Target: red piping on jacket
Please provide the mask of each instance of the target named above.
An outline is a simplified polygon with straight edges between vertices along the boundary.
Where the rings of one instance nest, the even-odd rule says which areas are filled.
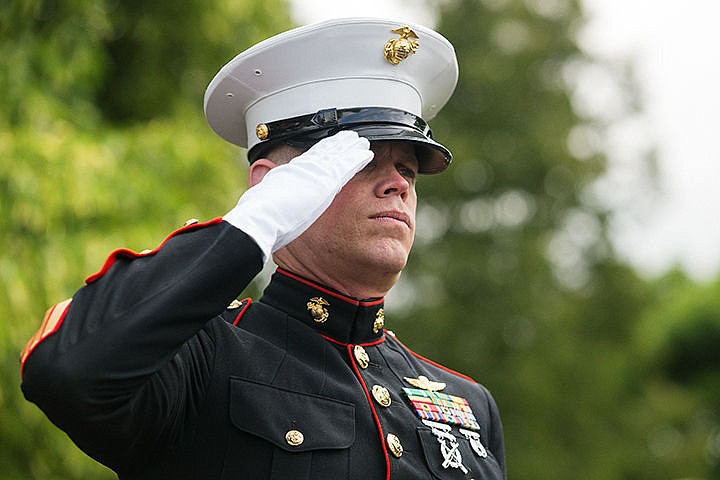
[[[390,461],[383,431],[380,421],[371,398],[370,393],[358,368],[353,353],[353,344],[347,344],[347,351],[354,371],[363,389],[377,428],[386,465],[386,474],[385,479],[390,480]]]
[[[155,249],[138,253],[130,249],[122,248],[114,250],[108,257],[100,270],[86,278],[85,283],[89,284],[101,278],[114,264],[120,256],[127,258],[133,259],[152,255],[156,253],[173,237],[181,233],[208,226],[222,222],[222,218],[220,217],[206,222],[192,224],[181,227],[173,232]]]
[[[385,334],[380,339],[370,342],[366,343],[354,344],[359,345],[365,347],[376,346],[385,341]],[[320,335],[326,340],[341,346],[345,347],[349,345],[348,343],[345,343],[323,334]]]
[[[252,298],[246,298],[241,301],[241,303],[243,303],[247,302],[248,303],[244,304],[242,308],[238,314],[233,322],[233,326],[237,326],[237,325],[240,321],[242,317],[246,312],[252,302]]]

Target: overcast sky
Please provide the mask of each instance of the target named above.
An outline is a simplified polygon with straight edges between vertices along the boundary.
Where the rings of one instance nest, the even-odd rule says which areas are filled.
[[[716,28],[720,15],[720,0],[688,0],[684,2],[665,0],[583,0],[591,20],[581,37],[583,48],[597,56],[633,58],[645,110],[641,125],[637,121],[619,125],[611,154],[612,167],[608,176],[609,192],[635,188],[638,171],[634,154],[638,146],[650,142],[657,147],[661,178],[659,196],[653,197],[648,209],[621,215],[614,229],[614,239],[618,250],[641,270],[653,276],[678,263],[697,279],[713,279],[720,268],[720,155],[718,121],[720,106],[720,28]],[[394,17],[433,26],[433,13],[416,7],[419,2],[407,0],[365,0],[361,2],[342,2],[326,0],[292,0],[296,21],[303,23],[348,16]],[[550,3],[562,0],[531,0]]]

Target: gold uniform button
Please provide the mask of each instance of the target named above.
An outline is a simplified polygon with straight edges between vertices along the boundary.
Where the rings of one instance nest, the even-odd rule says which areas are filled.
[[[292,429],[286,433],[285,438],[288,444],[292,446],[298,446],[302,444],[304,440],[304,435],[300,431]]]
[[[386,438],[387,444],[392,454],[397,458],[401,457],[403,453],[403,448],[401,443],[399,439],[395,434],[389,433]]]
[[[369,364],[369,357],[367,353],[363,347],[357,344],[354,348],[354,355],[357,361],[359,366],[363,369],[367,368]]]
[[[392,401],[388,389],[382,386],[378,385],[374,385],[372,388],[372,392],[373,396],[379,405],[385,407],[389,407]]]

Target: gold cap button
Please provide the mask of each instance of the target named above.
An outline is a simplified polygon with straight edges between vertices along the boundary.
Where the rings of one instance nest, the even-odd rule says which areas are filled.
[[[397,458],[401,457],[403,453],[403,448],[401,443],[399,439],[395,434],[389,433],[386,438],[387,444],[392,454]]]
[[[188,220],[182,225],[185,227],[199,223],[199,220],[195,218],[192,218]]]
[[[372,392],[373,396],[378,403],[380,405],[384,407],[389,407],[392,402],[390,394],[387,388],[379,385],[374,385],[372,388]]]
[[[300,431],[292,429],[286,433],[285,438],[288,444],[292,446],[298,446],[304,442],[304,435]]]
[[[267,125],[265,124],[258,124],[256,128],[256,135],[259,140],[266,140],[269,136],[269,129]]]
[[[363,347],[357,344],[354,348],[354,355],[357,361],[359,366],[363,369],[367,368],[369,364],[369,357],[367,353]]]

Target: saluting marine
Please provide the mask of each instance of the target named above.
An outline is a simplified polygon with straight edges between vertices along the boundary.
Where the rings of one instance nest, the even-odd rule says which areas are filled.
[[[113,469],[121,479],[505,479],[502,425],[495,402],[486,387],[409,350],[386,327],[385,297],[403,270],[414,239],[417,174],[441,173],[451,163],[448,149],[433,139],[426,121],[432,119],[451,97],[459,73],[453,47],[444,37],[425,27],[377,19],[340,19],[302,27],[274,36],[239,54],[220,70],[205,92],[205,112],[210,126],[224,139],[248,150],[250,187],[225,216],[206,222],[193,221],[171,234],[158,248],[140,253],[118,249],[72,298],[53,306],[21,355],[22,389],[27,399],[37,404],[85,453]],[[279,266],[259,301],[235,299],[271,258]]]

